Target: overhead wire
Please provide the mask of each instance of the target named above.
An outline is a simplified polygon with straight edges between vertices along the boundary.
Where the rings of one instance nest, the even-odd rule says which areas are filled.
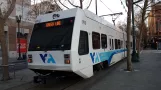
[[[107,7],[105,8],[108,8],[113,14],[113,11],[108,7],[107,6],[102,0],[99,1]]]
[[[89,4],[86,9],[88,9],[90,7],[92,0],[91,0]]]
[[[125,11],[126,12],[128,11],[126,10],[125,5],[124,5],[122,0],[120,0],[121,4],[123,7]]]

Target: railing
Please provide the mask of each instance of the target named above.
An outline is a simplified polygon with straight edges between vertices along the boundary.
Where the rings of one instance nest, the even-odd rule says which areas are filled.
[[[13,69],[14,79],[15,77],[15,64],[10,64],[6,65],[0,65],[0,68],[2,68],[2,73],[4,69],[4,67],[10,67],[10,65]],[[3,74],[2,77],[3,79]]]

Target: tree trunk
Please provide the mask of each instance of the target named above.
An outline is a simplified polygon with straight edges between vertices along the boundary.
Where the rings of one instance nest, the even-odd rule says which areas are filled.
[[[131,51],[130,39],[131,27],[130,29],[131,23],[131,17],[132,5],[132,1],[130,0],[128,0],[128,5],[129,3],[128,7],[128,11],[127,15],[128,13],[127,18],[127,69],[128,71],[132,71],[132,67],[131,58],[131,53],[130,55]]]
[[[141,45],[141,41],[142,35],[139,35],[138,40],[138,46],[137,50],[138,48],[137,52],[138,50],[138,54],[140,57]]]
[[[138,48],[137,52],[138,50],[138,55],[140,56],[141,47],[142,35],[142,34],[144,30],[144,26],[145,22],[144,24],[145,20],[146,11],[148,4],[148,0],[145,0],[144,3],[144,7],[143,8],[141,21],[140,25],[141,25],[140,29],[140,33],[138,39]]]
[[[138,50],[138,55],[140,56],[141,47],[142,35],[143,31],[144,27],[143,29],[143,23],[145,22],[141,23],[141,27],[140,32],[138,39],[138,48],[137,52]]]
[[[4,21],[3,23],[1,19],[0,26],[0,38],[2,53],[2,65],[4,66],[3,69],[3,73],[2,71],[3,75],[3,78],[1,79],[5,81],[10,79],[9,75],[8,64],[8,54],[7,50],[8,52],[5,38],[4,31]]]

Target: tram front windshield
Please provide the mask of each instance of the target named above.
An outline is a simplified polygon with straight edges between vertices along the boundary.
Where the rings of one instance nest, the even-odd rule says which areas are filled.
[[[31,37],[29,45],[29,47],[28,51],[40,51],[57,50],[70,50],[71,48],[71,42],[73,30],[74,23],[74,19],[73,17],[71,18],[63,19],[61,20],[53,21],[42,23],[35,24],[34,27]]]

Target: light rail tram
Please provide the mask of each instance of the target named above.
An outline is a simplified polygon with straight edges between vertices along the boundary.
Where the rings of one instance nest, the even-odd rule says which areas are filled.
[[[83,10],[79,8],[76,8],[72,9],[49,13],[42,15],[38,16],[35,24],[30,38],[27,57],[28,57],[28,68],[32,70],[36,73],[38,74],[45,75],[51,73],[57,73],[61,72],[65,75],[66,74],[73,73],[78,75],[84,78],[89,78],[94,75],[94,70],[98,70],[102,68],[105,68],[114,64],[126,57],[126,43],[127,39],[126,36],[126,32],[120,30],[113,25],[96,15],[88,10]]]

